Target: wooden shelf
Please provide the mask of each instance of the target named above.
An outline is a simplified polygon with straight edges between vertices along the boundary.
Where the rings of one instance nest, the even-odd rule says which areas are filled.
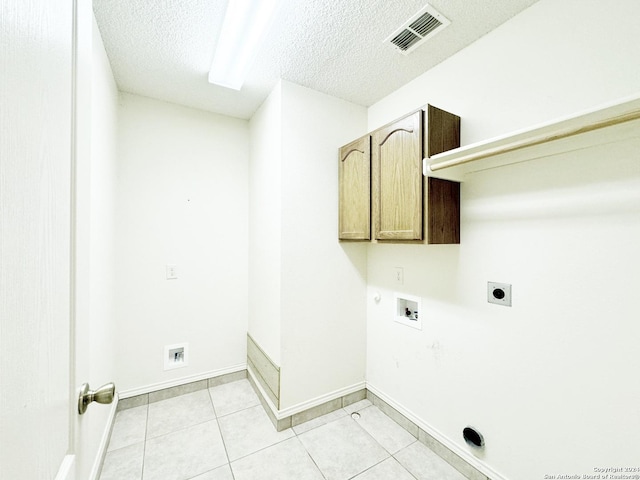
[[[631,138],[640,138],[640,95],[634,95],[590,110],[477,143],[425,158],[423,162],[423,172],[425,176],[441,178],[450,180],[463,181],[467,174],[550,156],[603,144],[614,143]]]

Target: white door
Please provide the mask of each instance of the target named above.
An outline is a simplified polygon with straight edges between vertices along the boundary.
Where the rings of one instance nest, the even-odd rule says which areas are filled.
[[[70,0],[1,0],[0,6],[0,391],[0,478],[19,480],[59,479],[73,478],[73,460],[76,414],[74,410],[76,385],[74,377],[72,259],[72,190],[73,150],[72,99],[74,2]]]

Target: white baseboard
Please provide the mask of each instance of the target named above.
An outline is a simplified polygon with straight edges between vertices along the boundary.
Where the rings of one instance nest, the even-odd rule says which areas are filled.
[[[174,387],[215,377],[227,374],[234,373],[247,369],[247,364],[245,363],[221,369],[179,378],[167,381],[136,388],[122,391],[119,392],[120,399],[123,399],[154,392],[164,389]]]
[[[328,402],[362,390],[367,389],[432,437],[480,472],[493,480],[507,480],[507,478],[497,472],[469,452],[463,449],[456,443],[426,421],[370,383],[364,381],[334,391],[284,409],[278,410],[271,401],[253,372],[245,363],[221,369],[119,392],[118,399],[128,398],[194,382],[246,370],[266,403],[277,420],[282,420]],[[112,426],[115,418],[117,405],[117,400],[112,406],[109,418],[91,474],[90,480],[97,480],[107,448]],[[75,480],[73,469],[76,456],[70,455],[65,459],[55,480]]]
[[[364,381],[353,385],[339,389],[287,408],[278,411],[278,419],[289,417],[325,403],[361,390],[366,389],[366,384]]]
[[[493,480],[507,480],[506,478],[481,461],[469,452],[463,449],[452,440],[407,408],[397,402],[380,390],[368,382],[366,388],[378,397],[400,413],[447,448],[459,456],[469,464],[488,477]]]
[[[320,396],[285,409],[278,410],[269,398],[261,384],[257,380],[254,372],[249,367],[248,374],[252,379],[254,384],[258,389],[263,399],[267,404],[277,420],[281,420],[325,403],[361,390],[366,388],[366,384],[364,381]]]
[[[258,379],[251,366],[248,366],[247,371],[248,376],[250,377],[253,382],[253,384],[259,391],[262,398],[276,418],[278,420],[282,419],[278,415],[278,410],[274,403],[271,400],[269,396],[264,388]]]

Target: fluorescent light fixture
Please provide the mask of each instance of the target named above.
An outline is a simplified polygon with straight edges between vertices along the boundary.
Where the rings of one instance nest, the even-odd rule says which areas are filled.
[[[263,38],[270,24],[280,0],[229,0],[222,28],[215,55],[208,77],[209,82],[239,91],[261,44]]]

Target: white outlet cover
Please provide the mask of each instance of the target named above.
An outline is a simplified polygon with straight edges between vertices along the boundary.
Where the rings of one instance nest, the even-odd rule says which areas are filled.
[[[167,264],[166,267],[166,278],[167,280],[176,279],[178,278],[177,267],[177,265],[173,264]]]
[[[403,267],[394,267],[394,283],[397,285],[403,285],[404,283],[404,272]]]

